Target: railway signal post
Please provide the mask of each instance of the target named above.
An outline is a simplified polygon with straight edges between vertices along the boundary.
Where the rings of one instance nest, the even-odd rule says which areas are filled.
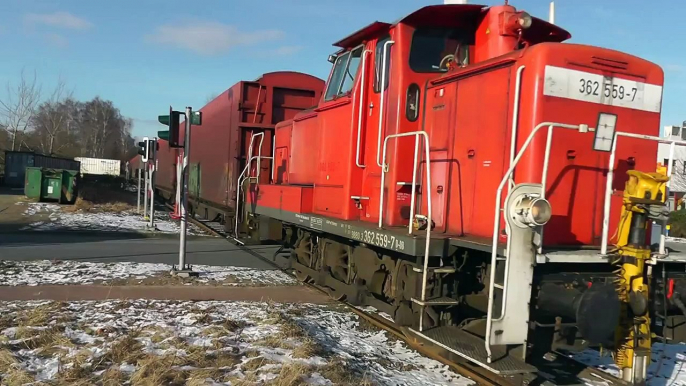
[[[137,168],[138,179],[137,188],[137,213],[140,214],[140,203],[141,183],[141,168],[140,161]]]
[[[144,218],[148,219],[147,218],[148,191],[148,178],[147,165],[149,153],[149,142],[148,137],[144,137],[142,142],[139,142],[139,147],[138,152],[141,156],[142,167],[139,170],[139,202],[140,200],[140,170],[142,170],[144,174],[144,205],[143,210]]]
[[[150,139],[148,148],[149,150],[149,169],[150,177],[149,175],[150,191],[150,215],[148,227],[154,229],[154,207],[155,185],[154,183],[156,175],[157,167],[157,153],[158,147],[157,142],[157,138],[155,138],[151,140]]]
[[[179,249],[179,262],[178,266],[172,268],[172,274],[186,277],[191,276],[197,276],[197,273],[192,270],[191,266],[186,263],[186,239],[188,216],[187,203],[188,205],[188,191],[189,169],[188,169],[190,150],[190,133],[192,125],[201,125],[201,112],[193,112],[192,107],[186,107],[185,116],[185,126],[183,150],[182,178],[180,183],[176,184],[182,186],[180,201],[181,217],[180,242]],[[158,121],[169,126],[169,131],[165,132],[160,132],[160,138],[167,137],[170,147],[181,147],[179,143],[179,122],[178,117],[183,113],[174,111],[170,105],[170,112],[168,116],[159,116]]]

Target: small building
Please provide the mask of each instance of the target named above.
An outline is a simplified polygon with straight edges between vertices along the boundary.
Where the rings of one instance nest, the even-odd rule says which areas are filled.
[[[686,192],[686,146],[675,146],[672,164],[672,174],[670,184],[669,206],[672,210],[676,208],[674,204],[675,196],[677,201],[683,197]],[[681,126],[664,126],[663,138],[673,140],[686,140],[686,125]],[[658,146],[657,162],[659,166],[667,167],[669,159],[670,145],[661,143]]]
[[[4,185],[12,187],[20,187],[24,186],[25,180],[25,172],[27,167],[36,167],[80,171],[80,163],[73,159],[46,156],[31,152],[13,151],[5,151],[5,170]]]

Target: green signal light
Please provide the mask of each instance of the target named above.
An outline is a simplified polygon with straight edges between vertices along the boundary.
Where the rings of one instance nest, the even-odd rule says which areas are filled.
[[[199,126],[202,125],[202,113],[199,111],[193,111],[191,115],[191,124]]]

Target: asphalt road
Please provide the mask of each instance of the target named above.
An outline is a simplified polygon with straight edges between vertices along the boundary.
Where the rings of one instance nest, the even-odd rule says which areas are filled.
[[[119,232],[104,232],[91,234],[75,232],[20,232],[0,234],[0,260],[11,260],[20,261],[52,259],[65,260],[76,260],[96,262],[140,262],[178,264],[179,244],[178,237],[147,237],[130,234],[116,234]],[[260,269],[273,269],[275,268],[244,249],[240,248],[225,240],[212,237],[192,237],[187,240],[187,263],[206,265],[227,265]],[[270,257],[278,247],[261,245],[248,247],[254,253]]]

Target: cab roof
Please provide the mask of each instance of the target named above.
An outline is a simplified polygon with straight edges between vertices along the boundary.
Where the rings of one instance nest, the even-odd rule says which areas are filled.
[[[486,6],[473,4],[451,4],[447,5],[432,5],[423,7],[407,15],[392,23],[376,21],[351,34],[332,45],[343,49],[351,47],[373,38],[400,23],[416,26],[426,25],[435,26],[445,26],[454,25],[456,20],[462,20],[466,25],[472,24],[476,25],[490,8]],[[538,42],[561,42],[571,38],[571,33],[555,25],[538,18],[532,17],[532,26],[523,32],[523,39]]]

